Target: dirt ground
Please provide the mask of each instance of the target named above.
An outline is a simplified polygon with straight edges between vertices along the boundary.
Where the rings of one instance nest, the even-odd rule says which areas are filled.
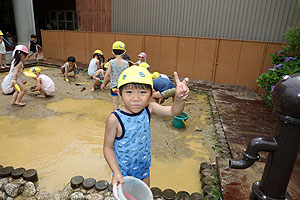
[[[187,121],[187,127],[182,129],[177,129],[172,126],[172,118],[163,118],[152,114],[151,122],[152,142],[152,157],[159,162],[177,160],[182,157],[182,165],[187,166],[191,165],[190,158],[196,159],[197,168],[199,168],[201,162],[215,162],[215,153],[212,149],[213,141],[211,139],[211,134],[214,130],[211,121],[211,117],[210,108],[206,94],[193,92],[191,91],[187,101],[184,112],[188,113],[189,117]],[[28,104],[24,107],[12,106],[10,103],[12,96],[8,95],[0,94],[0,116],[15,116],[21,119],[39,119],[48,118],[55,115],[59,115],[55,111],[47,109],[47,104],[63,100],[67,98],[76,99],[99,99],[111,102],[111,98],[109,89],[103,91],[98,89],[94,92],[90,92],[92,80],[86,72],[80,72],[75,79],[70,72],[69,82],[64,81],[59,69],[47,67],[41,67],[42,73],[47,75],[52,78],[55,83],[56,91],[51,97],[45,98],[39,98],[33,93],[29,91],[29,88],[34,85],[35,81],[34,79],[23,76],[23,79],[27,81],[26,87],[27,91],[22,101]],[[171,99],[169,99],[162,105],[171,105]],[[7,73],[0,75],[0,81],[2,81]],[[83,84],[83,86],[76,86],[75,83]],[[87,90],[81,91],[84,86]]]

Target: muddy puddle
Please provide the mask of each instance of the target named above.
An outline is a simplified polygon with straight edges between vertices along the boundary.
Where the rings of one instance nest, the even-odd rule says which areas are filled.
[[[4,166],[23,167],[27,169],[32,168],[37,169],[39,177],[39,185],[48,191],[53,192],[62,189],[72,176],[81,175],[87,178],[92,177],[98,180],[103,179],[110,180],[110,170],[104,159],[102,149],[104,134],[105,120],[112,110],[111,98],[108,90],[104,91],[97,90],[94,93],[90,92],[91,82],[86,73],[80,73],[76,79],[70,77],[70,83],[65,82],[61,76],[58,69],[42,67],[42,72],[52,78],[56,85],[56,92],[54,96],[46,99],[40,99],[28,91],[22,100],[28,104],[22,108],[10,105],[11,96],[0,94],[0,126],[2,130],[0,136],[0,164]],[[191,193],[201,191],[201,185],[199,172],[200,162],[213,162],[215,156],[211,149],[210,133],[213,129],[210,120],[210,110],[206,95],[191,92],[184,111],[190,115],[185,129],[177,129],[172,126],[172,118],[164,118],[154,115],[151,120],[152,138],[152,152],[151,185],[164,189],[171,188],[177,191],[184,190]],[[25,77],[27,89],[34,84],[34,80]],[[75,83],[82,83],[87,89],[81,92],[82,86],[75,86]],[[1,83],[4,77],[3,73],[0,77]],[[170,105],[170,99],[164,105]]]

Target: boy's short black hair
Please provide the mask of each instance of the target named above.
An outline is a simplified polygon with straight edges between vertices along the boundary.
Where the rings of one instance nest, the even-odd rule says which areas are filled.
[[[74,56],[69,56],[67,59],[68,62],[76,62],[76,60]]]
[[[113,49],[113,53],[116,55],[121,55],[126,51],[118,49],[117,49]]]
[[[110,57],[107,59],[107,63],[108,62],[113,59],[115,59],[115,57]]]
[[[38,37],[34,34],[31,34],[31,38],[36,38]]]
[[[151,96],[150,94],[151,97],[152,95],[152,89],[151,85],[138,83],[129,83],[124,85],[122,85],[119,89],[119,93],[121,97],[122,95],[122,91],[124,88],[131,87],[137,89],[137,88],[140,89],[149,89],[150,91]]]

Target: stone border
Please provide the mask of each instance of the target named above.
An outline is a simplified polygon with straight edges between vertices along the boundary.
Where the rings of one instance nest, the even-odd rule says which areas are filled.
[[[213,200],[218,199],[216,200],[222,199],[222,193],[219,179],[217,171],[216,166],[215,164],[211,164],[207,162],[202,162],[200,165],[200,171],[199,171],[201,175],[202,187],[204,198],[202,199],[207,200]]]
[[[232,157],[231,153],[227,140],[223,127],[222,122],[218,113],[218,110],[212,94],[210,95],[209,96],[209,100],[211,111],[212,116],[214,125],[214,133],[212,137],[215,137],[215,142],[214,146],[216,151],[219,155],[220,157],[225,158],[230,158]]]

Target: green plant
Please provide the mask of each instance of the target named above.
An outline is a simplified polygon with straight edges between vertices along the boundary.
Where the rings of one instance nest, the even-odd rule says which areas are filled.
[[[259,87],[261,87],[265,90],[266,94],[263,99],[269,106],[273,107],[272,102],[272,92],[276,84],[280,80],[286,75],[292,74],[300,72],[300,25],[288,29],[284,36],[288,42],[283,49],[275,53],[270,55],[273,67],[268,69],[268,71],[260,75],[256,81]]]

